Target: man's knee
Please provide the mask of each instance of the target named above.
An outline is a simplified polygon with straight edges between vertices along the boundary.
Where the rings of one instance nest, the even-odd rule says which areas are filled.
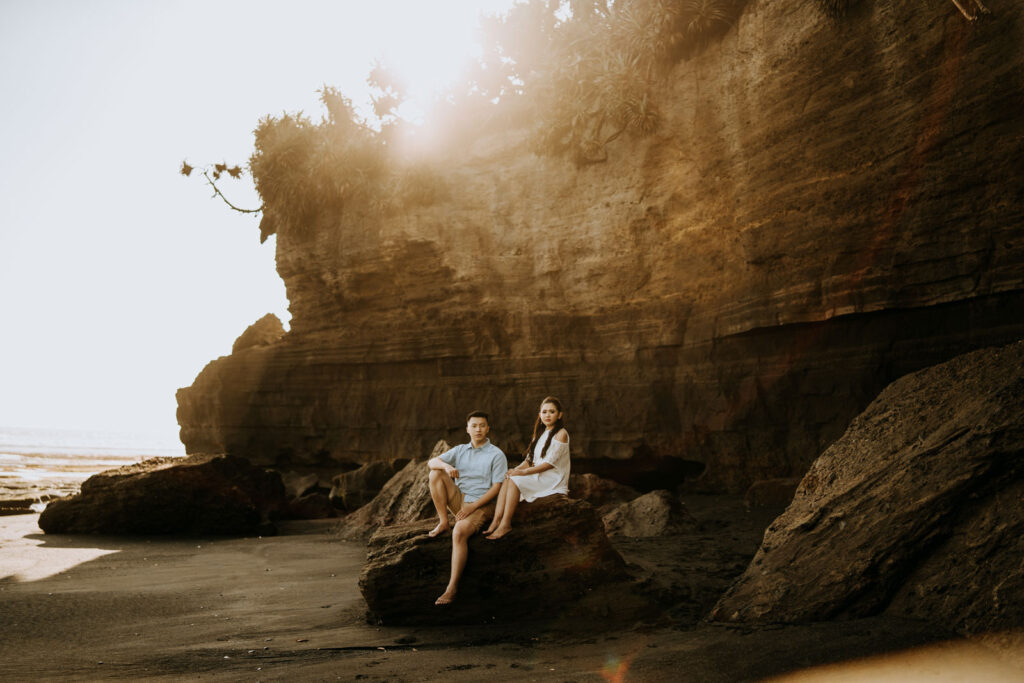
[[[460,541],[468,539],[476,530],[475,525],[469,520],[465,519],[457,522],[453,529],[453,540]]]
[[[440,492],[446,499],[451,497],[451,488],[445,480],[450,479],[445,471],[439,470],[430,470],[428,481],[428,488],[433,492]]]

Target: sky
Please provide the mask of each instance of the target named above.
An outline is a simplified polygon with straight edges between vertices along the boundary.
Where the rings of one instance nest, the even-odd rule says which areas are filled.
[[[270,311],[288,324],[287,299],[274,265],[274,237],[260,245],[257,216],[236,214],[215,199],[200,178],[177,174],[184,159],[196,167],[224,160],[244,165],[252,151],[252,131],[262,116],[303,110],[317,121],[322,113],[316,91],[325,84],[335,86],[369,114],[367,76],[375,60],[381,59],[409,83],[413,111],[444,83],[457,77],[466,59],[477,52],[479,13],[506,10],[513,0],[266,1],[262,0],[0,0],[0,275],[0,426],[109,431],[177,439],[175,390],[189,385],[207,362],[225,354],[246,327]],[[247,175],[244,182],[225,183],[224,191],[237,206],[256,207],[260,202]]]

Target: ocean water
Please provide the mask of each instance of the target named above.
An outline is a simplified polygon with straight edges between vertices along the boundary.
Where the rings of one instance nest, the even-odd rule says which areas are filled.
[[[184,456],[184,446],[172,437],[147,434],[93,431],[17,428],[0,428],[0,500],[44,500],[48,497],[66,495],[77,492],[83,480],[96,473],[158,456]]]

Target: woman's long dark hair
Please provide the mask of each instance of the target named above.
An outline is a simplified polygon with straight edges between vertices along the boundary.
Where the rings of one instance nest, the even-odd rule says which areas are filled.
[[[538,410],[538,415],[536,419],[531,441],[524,455],[528,465],[533,466],[533,452],[538,440],[545,430],[545,426],[542,422]],[[549,448],[554,435],[564,428],[564,423],[561,417],[552,425],[539,457],[543,458]],[[549,396],[544,399],[540,405],[541,409],[547,403],[554,405],[559,413],[563,413],[561,402],[553,396]]]

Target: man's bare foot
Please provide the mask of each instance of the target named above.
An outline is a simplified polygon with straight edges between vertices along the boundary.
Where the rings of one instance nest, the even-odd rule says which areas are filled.
[[[446,590],[443,594],[436,599],[435,604],[437,606],[441,606],[448,605],[452,603],[455,597],[455,590]]]
[[[428,537],[434,538],[451,529],[449,525],[445,523],[439,523],[435,528],[428,533]]]
[[[501,538],[506,535],[511,531],[511,527],[499,527],[494,531],[485,537],[489,540],[496,540]]]

